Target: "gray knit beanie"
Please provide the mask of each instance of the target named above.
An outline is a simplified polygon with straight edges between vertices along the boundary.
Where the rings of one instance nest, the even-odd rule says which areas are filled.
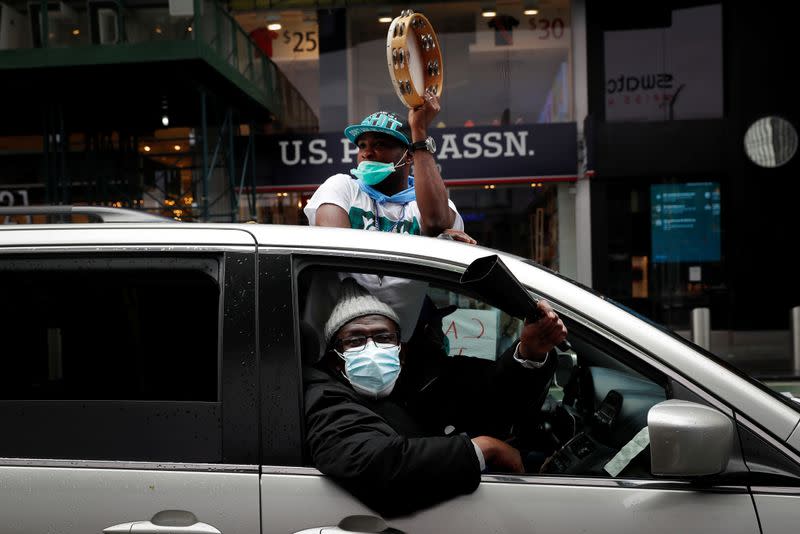
[[[399,318],[392,308],[374,296],[366,289],[360,285],[352,278],[347,278],[342,281],[338,300],[324,328],[325,343],[330,343],[333,337],[344,325],[355,318],[367,315],[382,315],[392,320],[399,325]]]

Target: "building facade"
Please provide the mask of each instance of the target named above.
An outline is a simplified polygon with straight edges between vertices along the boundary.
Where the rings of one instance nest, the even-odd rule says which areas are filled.
[[[0,93],[5,103],[0,129],[0,204],[97,203],[148,209],[184,220],[254,220],[264,223],[307,224],[302,208],[326,177],[355,167],[355,149],[343,136],[344,127],[379,109],[405,113],[386,68],[386,33],[391,19],[409,7],[425,14],[437,32],[444,60],[443,107],[431,131],[439,147],[437,160],[450,195],[464,218],[466,231],[481,243],[531,259],[592,287],[644,315],[689,335],[693,309],[710,310],[713,351],[767,370],[785,370],[791,349],[789,315],[800,299],[792,255],[796,223],[798,102],[788,81],[793,46],[791,18],[781,2],[760,4],[757,15],[734,2],[668,0],[611,3],[588,0],[532,0],[390,2],[301,0],[232,0],[225,5],[206,0],[37,2],[5,1],[0,9]]]
[[[574,277],[578,274],[575,247],[575,183],[578,177],[578,129],[575,117],[574,34],[571,3],[567,0],[553,0],[539,3],[512,1],[484,5],[477,2],[426,2],[414,7],[428,17],[438,36],[444,63],[442,109],[430,132],[438,144],[437,161],[452,198],[464,218],[466,231],[480,242],[527,257]],[[265,2],[243,0],[231,2],[235,19],[255,39],[303,96],[319,119],[319,132],[296,132],[289,126],[258,137],[257,190],[258,220],[265,222],[306,224],[301,208],[326,177],[356,167],[354,147],[344,137],[343,128],[380,109],[406,114],[387,71],[386,48],[388,24],[408,6],[404,3],[349,2],[342,7],[303,6],[303,2]]]
[[[587,3],[587,32],[589,113],[587,119],[588,172],[591,176],[591,223],[593,287],[653,319],[688,334],[694,309],[710,311],[711,350],[738,365],[758,369],[764,373],[789,371],[791,364],[790,313],[800,302],[800,285],[794,273],[792,243],[799,226],[794,212],[798,190],[797,129],[800,107],[788,81],[794,40],[791,19],[782,3],[760,3],[757,14],[734,2],[649,2],[643,5]]]

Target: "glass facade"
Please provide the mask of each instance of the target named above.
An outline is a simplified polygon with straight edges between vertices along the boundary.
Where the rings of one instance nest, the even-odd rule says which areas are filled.
[[[522,1],[500,3],[490,12],[477,2],[452,2],[426,3],[418,10],[430,20],[436,32],[442,51],[445,66],[443,104],[437,123],[440,127],[543,123],[572,121],[571,34],[569,0],[540,1],[536,15],[527,15]],[[323,131],[342,129],[341,123],[325,120],[331,108],[338,108],[347,121],[356,121],[378,109],[398,109],[400,105],[388,75],[385,49],[388,24],[405,6],[370,4],[332,10],[272,10],[236,12],[235,18],[298,89],[313,110],[320,117]],[[343,67],[332,79],[324,75],[331,65]],[[342,36],[341,43],[327,37],[327,33]],[[341,11],[338,17],[330,11]]]
[[[595,150],[591,188],[592,286],[598,291],[700,343],[735,366],[765,376],[800,371],[800,360],[791,336],[791,311],[798,306],[798,283],[794,271],[793,251],[786,238],[796,226],[797,171],[800,160],[790,157],[794,147],[786,130],[799,124],[798,100],[785,70],[794,41],[790,15],[774,8],[763,25],[752,25],[752,13],[735,2],[642,4],[635,14],[624,6],[587,3],[587,50],[590,55],[588,89]],[[772,116],[786,123],[774,138],[788,141],[773,145]]]
[[[559,195],[571,197],[575,189],[566,183],[564,188],[555,183],[533,182],[525,185],[502,185],[488,184],[468,186],[456,186],[449,188],[450,197],[458,208],[464,222],[465,231],[481,244],[531,259],[551,269],[559,270],[561,260],[559,242]],[[256,197],[256,217],[259,222],[278,224],[296,224],[307,225],[308,221],[302,209],[312,195],[311,191],[278,191],[259,193]],[[240,220],[247,220],[250,213],[249,199],[243,199],[240,205]],[[567,210],[567,218],[572,210]]]
[[[653,121],[721,118],[723,114],[723,63],[722,10],[721,3],[665,11],[662,20],[640,28],[605,31],[603,36],[605,85],[605,119],[610,122],[633,121]]]
[[[439,146],[436,158],[451,197],[464,219],[466,231],[481,243],[529,258],[558,269],[558,194],[573,200],[568,188],[557,187],[557,181],[574,182],[577,170],[574,128],[561,128],[556,135],[537,128],[574,123],[573,102],[571,14],[569,0],[540,1],[535,15],[521,0],[494,4],[490,7],[478,2],[431,2],[414,7],[430,21],[439,40],[444,66],[442,109],[430,129]],[[343,128],[382,108],[406,115],[387,70],[386,41],[390,21],[410,6],[367,3],[334,9],[235,10],[234,18],[291,81],[319,119],[319,133],[297,133],[287,124],[274,124],[259,140],[259,185],[256,201],[259,222],[308,224],[301,210],[317,185],[336,172],[348,172],[355,164],[355,151],[342,134]],[[542,165],[549,153],[560,153],[566,164]],[[248,211],[247,205],[240,206],[242,216]]]

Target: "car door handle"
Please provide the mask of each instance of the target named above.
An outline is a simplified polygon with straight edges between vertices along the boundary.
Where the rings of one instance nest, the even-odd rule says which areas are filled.
[[[190,512],[179,510],[166,510],[155,514],[151,520],[128,522],[108,527],[103,530],[104,534],[221,534],[221,531],[210,525],[197,521],[196,516]]]
[[[296,532],[295,534],[336,534],[357,533],[361,534],[370,533],[405,534],[397,529],[389,527],[383,519],[379,517],[366,515],[354,515],[343,518],[336,526],[317,527]]]

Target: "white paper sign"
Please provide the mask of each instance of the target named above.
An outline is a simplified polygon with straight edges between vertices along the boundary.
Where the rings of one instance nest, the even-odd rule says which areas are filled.
[[[491,310],[459,309],[444,318],[442,328],[449,341],[450,347],[449,355],[454,356],[458,355],[475,357],[492,360],[496,359],[497,345],[497,334],[498,310]]]
[[[319,56],[318,24],[315,17],[309,16],[294,16],[284,13],[280,21],[283,27],[277,31],[277,36],[272,44],[273,50],[272,59],[278,62],[282,60],[317,60]]]

